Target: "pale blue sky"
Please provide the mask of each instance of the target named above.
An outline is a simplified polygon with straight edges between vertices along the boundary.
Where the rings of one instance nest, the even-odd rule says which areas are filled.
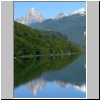
[[[14,2],[14,19],[20,18],[20,17],[24,16],[26,12],[32,8],[34,8],[38,10],[45,18],[53,18],[54,17],[61,12],[68,13],[69,14],[76,10],[80,9],[81,8],[85,8],[86,4],[85,2]]]

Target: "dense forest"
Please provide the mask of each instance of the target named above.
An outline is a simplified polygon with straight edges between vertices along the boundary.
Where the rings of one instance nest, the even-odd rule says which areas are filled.
[[[75,53],[80,54],[80,49],[78,45],[74,44],[69,41],[68,40],[66,37],[59,32],[49,31],[49,30],[47,31],[35,29],[33,29],[29,27],[19,23],[15,22],[14,23],[14,57],[20,57],[24,55],[29,55],[27,56],[36,55],[40,55],[55,54],[68,54]]]

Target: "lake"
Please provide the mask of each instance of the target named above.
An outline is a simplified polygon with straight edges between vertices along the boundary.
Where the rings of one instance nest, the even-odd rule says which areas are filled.
[[[69,56],[51,57],[38,57],[31,59],[15,59],[14,62],[14,98],[86,98],[86,62],[86,58],[84,55],[78,56],[74,55],[76,56]]]

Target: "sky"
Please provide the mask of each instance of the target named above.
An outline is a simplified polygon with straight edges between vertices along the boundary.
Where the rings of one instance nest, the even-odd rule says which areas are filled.
[[[32,8],[34,8],[38,11],[46,18],[53,18],[59,14],[61,12],[65,12],[63,13],[69,14],[75,11],[76,10],[77,10],[81,8],[85,8],[86,7],[86,3],[84,2],[14,2],[14,19],[20,18],[25,15],[27,11],[28,11]]]

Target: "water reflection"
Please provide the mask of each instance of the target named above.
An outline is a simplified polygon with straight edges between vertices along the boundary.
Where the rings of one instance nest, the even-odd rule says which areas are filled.
[[[21,86],[24,86],[28,88],[33,94],[32,98],[33,97],[43,97],[41,96],[40,96],[43,91],[45,93],[46,90],[50,88],[47,87],[50,87],[50,83],[52,86],[51,88],[53,89],[50,92],[51,98],[53,94],[53,91],[57,91],[56,87],[58,86],[61,89],[59,90],[64,89],[68,90],[68,88],[72,88],[85,94],[86,93],[86,70],[84,64],[85,66],[85,56],[79,56],[81,57],[75,56],[63,56],[61,57],[52,57],[54,58],[49,57],[45,57],[29,59],[19,59],[15,60],[15,70],[14,68],[15,73],[14,78],[15,94],[17,94],[19,93],[15,91],[21,88]],[[61,96],[62,92],[62,90],[60,93]],[[65,97],[70,97],[66,95]],[[50,97],[48,96],[43,96],[46,97]],[[75,97],[76,96],[71,96],[71,97]],[[56,97],[58,96],[54,96],[52,97]],[[83,97],[86,97],[84,96],[86,95],[82,96]],[[63,91],[64,93],[64,90]]]

